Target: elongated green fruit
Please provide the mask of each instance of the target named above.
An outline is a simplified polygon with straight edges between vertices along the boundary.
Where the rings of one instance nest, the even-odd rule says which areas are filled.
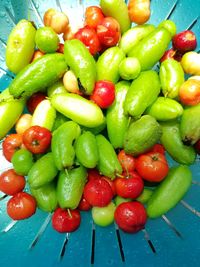
[[[5,89],[0,95],[0,140],[9,132],[19,118],[22,113],[25,106],[25,100],[23,99],[14,99],[12,95],[11,96],[8,89]]]
[[[64,94],[57,94],[52,96],[51,101],[52,104],[55,109],[67,117],[81,125],[85,126],[90,128],[97,127],[104,123],[105,119],[102,111],[99,106],[98,106],[94,103],[86,99],[79,95],[71,93],[68,93]]]
[[[26,66],[30,62],[34,52],[35,42],[35,38],[36,30],[32,23],[32,22],[22,19],[13,29],[10,34],[8,38],[6,50],[6,64],[9,70],[16,74]]]
[[[192,174],[188,166],[183,165],[179,165],[179,166],[171,168],[167,176],[158,187],[157,187],[147,203],[147,213],[150,219],[151,218],[156,218],[161,216],[176,206],[181,199],[182,199],[189,189],[191,185],[192,181]]]
[[[131,25],[131,22],[129,17],[128,10],[126,3],[125,4],[124,0],[100,0],[100,5],[104,14],[104,15],[113,17],[114,18],[119,22],[121,31],[123,33],[129,29]]]
[[[125,115],[124,107],[124,103],[126,95],[130,87],[130,83],[125,81],[121,81],[115,85],[115,100],[113,104],[107,109],[106,117],[108,136],[110,141],[114,148],[121,148],[123,147],[124,137],[128,127],[128,123],[129,119],[127,115]]]
[[[166,150],[173,159],[179,163],[189,165],[194,163],[196,156],[195,149],[191,146],[186,146],[181,139],[180,127],[179,123],[175,120],[171,120],[173,121],[168,121],[160,123],[162,130],[161,142],[165,148]]]
[[[108,177],[112,179],[112,180],[116,178],[117,175],[122,173],[122,168],[118,159],[115,151],[112,145],[111,144],[103,135],[100,134],[96,136],[97,143],[99,155],[99,159],[97,167],[101,174]]]
[[[46,99],[39,103],[34,111],[31,123],[31,126],[36,125],[47,128],[48,129],[51,131],[56,117],[56,111],[54,107],[51,104],[50,100]]]
[[[93,57],[83,43],[77,39],[75,39],[71,40],[65,41],[64,48],[64,54],[66,61],[70,68],[74,73],[78,80],[80,84],[79,88],[84,94],[91,95],[93,91],[96,79],[96,63]]]
[[[34,93],[49,86],[59,80],[67,70],[67,65],[65,61],[64,55],[60,53],[54,53],[52,54],[47,54],[39,58],[28,65],[20,71],[10,85],[9,88],[10,93],[16,98],[23,96],[30,96]]]

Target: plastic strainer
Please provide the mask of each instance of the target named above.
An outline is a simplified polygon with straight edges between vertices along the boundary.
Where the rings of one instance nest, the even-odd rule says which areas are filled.
[[[71,234],[60,234],[52,229],[51,222],[51,215],[38,210],[36,214],[29,219],[17,222],[10,219],[6,214],[6,203],[8,198],[0,194],[0,266],[8,267],[41,266],[53,267],[66,266],[80,267],[95,266],[113,266],[117,267],[126,266],[134,267],[135,266],[157,267],[172,266],[190,267],[200,266],[200,211],[200,171],[199,158],[191,168],[193,175],[193,184],[190,190],[185,197],[176,207],[161,218],[154,220],[149,220],[144,230],[136,234],[127,234],[119,230],[114,224],[109,227],[103,228],[93,225],[90,213],[82,213],[82,222],[79,230]],[[5,65],[5,48],[8,35],[14,25],[22,18],[27,18],[33,20],[38,26],[42,26],[42,18],[45,10],[51,7],[59,10],[66,11],[73,25],[79,25],[83,17],[83,13],[86,7],[90,5],[98,5],[99,1],[65,0],[0,0],[0,90],[5,89],[13,78],[13,74],[8,71]],[[156,25],[162,20],[168,18],[172,19],[176,23],[178,32],[187,29],[192,29],[196,34],[198,40],[198,44],[197,52],[200,48],[200,0],[151,0],[151,7],[152,14],[149,22]],[[0,152],[0,170],[2,171],[10,166],[3,158],[1,149]],[[169,159],[170,165],[176,165],[176,163]]]

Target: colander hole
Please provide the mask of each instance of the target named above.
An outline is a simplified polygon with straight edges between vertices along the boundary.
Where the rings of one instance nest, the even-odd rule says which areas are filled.
[[[123,247],[120,234],[119,229],[116,229],[116,233],[119,247],[121,258],[122,262],[125,262],[125,257],[123,249]]]
[[[93,227],[92,232],[92,239],[91,254],[91,264],[94,264],[95,256],[95,230]]]
[[[144,228],[142,231],[144,232],[144,236],[150,248],[154,254],[156,254],[156,250],[151,240],[150,241],[150,236],[146,229]]]
[[[199,18],[198,16],[187,28],[187,30],[191,30],[196,24]]]
[[[70,237],[69,233],[67,233],[64,240],[63,245],[61,249],[61,250],[59,258],[61,261],[65,253],[68,241],[69,241],[69,235]]]
[[[175,10],[179,1],[180,0],[177,0],[172,7],[165,19],[166,20],[170,19],[170,18]]]

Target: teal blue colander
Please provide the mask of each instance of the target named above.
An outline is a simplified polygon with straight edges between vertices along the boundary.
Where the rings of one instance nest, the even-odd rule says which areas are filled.
[[[42,267],[44,266],[49,267],[69,266],[78,267],[97,266],[101,267],[112,266],[119,267],[124,266],[133,267],[137,266],[154,267],[176,266],[187,267],[195,267],[200,266],[200,211],[200,170],[199,157],[196,162],[191,168],[193,175],[193,183],[191,188],[185,197],[176,207],[161,218],[154,220],[149,220],[144,230],[136,234],[127,234],[119,230],[114,224],[109,227],[103,228],[97,226],[93,224],[90,213],[82,213],[82,222],[79,230],[71,234],[60,234],[51,228],[51,215],[38,210],[36,214],[29,219],[17,222],[10,219],[6,213],[6,204],[8,197],[0,194],[0,266],[9,267],[23,267],[27,266]],[[8,71],[5,64],[5,49],[8,35],[14,25],[22,18],[27,18],[34,21],[37,26],[41,26],[44,12],[50,7],[66,11],[69,16],[71,24],[81,23],[86,6],[93,5],[98,5],[99,1],[79,0],[45,0],[0,0],[0,91],[4,90],[13,78],[13,74]],[[169,18],[176,22],[178,32],[188,29],[192,29],[196,34],[198,41],[197,52],[200,48],[200,0],[151,0],[151,18],[149,22],[156,25],[164,19]],[[0,170],[2,171],[9,167],[9,165],[2,156],[1,145],[0,146]],[[170,165],[176,165],[176,163],[169,159]]]

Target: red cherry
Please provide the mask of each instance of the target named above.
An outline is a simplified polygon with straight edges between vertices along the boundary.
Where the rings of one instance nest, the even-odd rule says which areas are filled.
[[[174,36],[172,40],[173,47],[174,49],[179,51],[183,53],[190,51],[195,50],[196,46],[197,46],[197,42],[195,34],[191,31],[190,30],[186,30],[184,31],[179,33]]]
[[[82,197],[79,203],[78,208],[80,211],[87,211],[91,209],[92,207],[86,199],[82,196]]]

